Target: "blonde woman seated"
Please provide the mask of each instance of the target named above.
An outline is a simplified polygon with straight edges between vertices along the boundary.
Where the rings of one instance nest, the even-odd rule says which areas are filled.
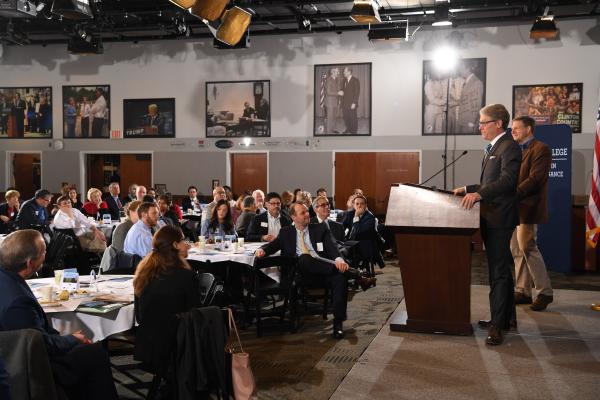
[[[215,236],[219,236],[223,237],[227,235],[237,236],[233,222],[230,206],[228,200],[219,200],[216,204],[213,210],[205,238],[211,243],[214,243]]]
[[[72,208],[72,203],[68,196],[60,196],[57,201],[58,211],[54,217],[53,224],[55,229],[72,229],[79,240],[82,248],[87,251],[102,252],[106,249],[106,239],[104,234],[98,229],[94,223],[90,221],[79,210]]]
[[[152,240],[152,251],[138,264],[133,282],[136,305],[138,311],[136,316],[139,324],[136,334],[136,345],[134,359],[150,364],[154,371],[165,376],[166,368],[169,364],[169,357],[172,352],[177,326],[176,314],[188,311],[201,304],[198,279],[196,274],[185,260],[188,254],[189,246],[184,240],[184,236],[180,228],[171,226],[164,226],[157,231]]]
[[[81,210],[86,216],[90,216],[100,220],[103,214],[110,214],[107,203],[102,200],[102,193],[99,189],[95,188],[90,188],[87,193],[88,202],[84,203]]]

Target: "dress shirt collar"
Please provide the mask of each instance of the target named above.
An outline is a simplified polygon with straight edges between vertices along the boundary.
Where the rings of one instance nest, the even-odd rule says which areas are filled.
[[[492,145],[492,149],[493,147],[500,139],[502,137],[506,134],[506,131],[504,131],[504,132],[495,137],[490,143]]]
[[[277,217],[275,217],[270,214],[271,213],[267,211],[267,214],[268,220],[275,221],[279,221],[281,216],[281,212]]]
[[[534,137],[533,136],[528,139],[528,140],[523,143],[519,144],[520,148],[521,146],[522,151],[525,151],[529,146],[534,139]]]

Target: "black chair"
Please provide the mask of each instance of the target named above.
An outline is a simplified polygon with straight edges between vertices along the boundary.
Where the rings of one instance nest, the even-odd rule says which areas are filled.
[[[286,314],[289,318],[288,326],[290,331],[295,332],[297,328],[297,318],[294,312],[296,308],[293,302],[295,298],[293,294],[295,287],[295,280],[297,265],[297,257],[272,256],[259,259],[255,261],[254,281],[246,296],[244,304],[244,317],[246,322],[250,321],[250,317],[254,316],[256,324],[256,332],[258,337],[261,337],[263,332],[262,321],[264,317],[278,317],[281,325],[284,323]],[[281,274],[279,283],[273,280],[260,271],[260,269],[274,266],[278,267]],[[269,308],[262,308],[265,306]]]
[[[88,274],[92,269],[100,264],[100,257],[95,253],[86,251],[82,248],[78,239],[73,229],[67,229],[53,228],[53,231],[71,237],[72,241],[72,245],[67,250],[65,254],[65,265],[68,267],[72,267],[77,268],[80,274]]]
[[[221,304],[223,300],[224,292],[224,286],[223,282],[217,279],[214,274],[206,272],[198,273],[199,285],[199,291],[201,299],[201,306],[207,306]]]
[[[300,316],[298,309],[299,302],[302,304],[305,315],[321,314],[323,320],[328,320],[327,315],[329,311],[330,299],[332,294],[330,285],[321,281],[315,277],[307,277],[298,272],[296,273],[294,289],[294,298],[293,302],[294,310],[293,312],[299,322]]]
[[[60,270],[65,268],[65,255],[73,245],[73,238],[60,232],[54,232],[47,244],[46,254],[42,268],[40,272],[40,276],[53,276],[53,272],[56,270]]]
[[[117,250],[116,253],[116,263],[117,267],[109,270],[104,273],[110,275],[133,275],[138,265],[142,258],[136,254],[127,253],[123,251]]]

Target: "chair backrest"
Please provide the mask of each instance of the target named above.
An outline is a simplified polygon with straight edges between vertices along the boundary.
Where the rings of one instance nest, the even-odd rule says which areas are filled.
[[[134,274],[138,264],[141,260],[141,256],[140,258],[139,255],[123,252],[125,251],[116,250],[116,268],[106,271],[107,274]]]
[[[199,273],[199,292],[201,300],[201,305],[204,306],[215,305],[221,302],[222,298],[224,294],[224,287],[223,282],[217,280],[213,274],[204,272],[206,273]]]
[[[64,260],[66,252],[73,247],[74,240],[71,236],[55,230],[48,245],[44,262],[44,269],[46,269],[50,272],[56,269],[60,269],[64,268]]]

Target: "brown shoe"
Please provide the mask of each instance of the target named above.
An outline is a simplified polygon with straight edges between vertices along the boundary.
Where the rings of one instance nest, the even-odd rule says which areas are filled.
[[[514,300],[516,305],[521,304],[532,304],[532,297],[526,295],[520,292],[515,292],[514,295]]]
[[[549,304],[553,302],[553,296],[549,296],[541,294],[539,294],[536,298],[534,302],[531,304],[530,309],[534,311],[542,311],[546,309],[548,305]]]
[[[373,277],[369,277],[361,276],[363,277],[359,278],[359,283],[363,291],[367,290],[371,287],[375,287],[377,279]]]
[[[508,324],[503,327],[503,330],[507,330],[507,331],[512,329],[515,330],[517,329],[517,320],[515,319],[511,319]],[[491,320],[479,320],[478,323],[479,327],[483,329],[488,329],[492,324]]]
[[[500,329],[496,326],[497,325],[491,324],[488,330],[488,335],[486,339],[486,344],[492,346],[494,346],[502,344],[503,340],[503,335],[501,329]]]

